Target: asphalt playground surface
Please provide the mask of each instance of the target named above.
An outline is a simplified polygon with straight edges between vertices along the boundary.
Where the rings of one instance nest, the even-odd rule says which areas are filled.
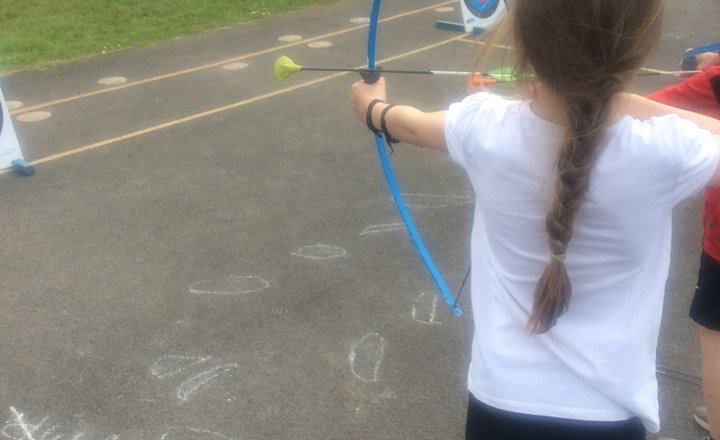
[[[275,58],[286,54],[302,65],[359,67],[365,62],[366,24],[370,1],[342,0],[335,6],[316,8],[142,48],[124,50],[46,70],[22,72],[0,78],[6,99],[18,106],[11,113],[26,159],[36,166],[34,177],[0,174],[0,336],[0,438],[18,440],[463,439],[466,398],[465,374],[472,323],[467,291],[459,299],[464,315],[456,319],[443,303],[402,225],[383,178],[369,131],[354,119],[347,96],[356,74],[301,73],[282,83],[272,76]],[[687,316],[700,253],[700,196],[677,208],[673,254],[658,360],[663,429],[660,434],[682,440],[700,438],[705,434],[691,419],[701,401],[699,349],[695,326]],[[472,190],[460,170],[443,154],[399,144],[391,157],[410,210],[451,289],[458,290],[469,264],[467,244],[472,216]],[[459,21],[458,1],[394,0],[384,4],[377,53],[386,68],[468,70],[480,46],[477,37],[434,28],[436,20]],[[712,41],[720,7],[711,0],[671,1],[665,35],[647,67],[674,71],[684,49]],[[389,77],[390,100],[440,110],[466,94],[464,78]],[[633,89],[643,94],[678,80],[671,76],[639,78]]]

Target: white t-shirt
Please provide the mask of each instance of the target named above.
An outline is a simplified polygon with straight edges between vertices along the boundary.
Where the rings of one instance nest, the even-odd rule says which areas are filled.
[[[641,121],[626,117],[608,128],[602,152],[591,173],[590,187],[576,220],[574,235],[568,246],[566,265],[573,288],[569,309],[548,333],[530,336],[525,328],[533,303],[533,291],[550,257],[544,222],[555,189],[555,162],[563,127],[548,122],[535,115],[526,101],[510,101],[487,93],[479,93],[449,107],[445,131],[450,156],[466,170],[477,196],[472,237],[472,304],[475,326],[467,387],[474,396],[493,407],[518,413],[594,421],[616,421],[638,416],[650,432],[659,431],[656,368],[656,349],[670,255],[672,209],[678,202],[700,191],[709,180],[717,165],[719,152],[716,137],[689,122],[672,115]]]

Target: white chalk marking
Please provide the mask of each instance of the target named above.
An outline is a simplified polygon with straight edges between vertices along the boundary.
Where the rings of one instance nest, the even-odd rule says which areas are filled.
[[[312,260],[325,260],[343,257],[347,255],[347,251],[341,248],[322,244],[314,244],[316,245],[303,246],[290,254],[293,255]]]
[[[417,193],[403,193],[408,207],[419,208],[441,208],[464,205],[471,204],[474,202],[474,198],[470,196],[448,195],[425,194]]]
[[[226,64],[222,66],[222,69],[232,71],[242,70],[248,68],[249,64],[247,63],[239,62],[236,62],[232,63]]]
[[[42,440],[57,440],[61,438],[62,438],[62,434],[58,435],[56,435],[50,439],[48,439],[48,436],[53,434],[59,429],[59,425],[53,425],[47,429],[42,435],[40,438]]]
[[[196,294],[229,295],[254,293],[268,288],[270,284],[268,281],[260,277],[251,275],[231,275],[225,280],[205,280],[194,283],[188,288],[190,292]]]
[[[455,10],[455,8],[450,6],[445,6],[443,7],[439,7],[434,9],[435,12],[439,12],[443,13],[447,12],[451,12]]]
[[[316,41],[309,43],[307,46],[311,48],[319,49],[324,48],[328,48],[333,46],[333,43],[328,41]]]
[[[21,429],[25,437],[29,440],[34,440],[32,434],[28,428],[28,426],[23,420],[23,415],[19,413],[14,407],[10,407],[11,411],[15,417],[17,424]]]
[[[349,20],[351,23],[360,24],[368,23],[370,22],[370,18],[368,17],[356,17],[358,18],[353,18]]]
[[[288,310],[286,308],[278,306],[273,306],[271,309],[271,315],[274,317],[279,318],[287,314]]]
[[[151,366],[151,371],[153,375],[159,378],[163,378],[175,375],[193,366],[207,361],[213,358],[210,356],[206,356],[204,357],[194,356],[167,355],[160,358]]]
[[[381,393],[371,398],[371,403],[375,404],[379,403],[384,400],[388,400],[397,398],[397,394],[394,391],[390,390],[386,390]]]
[[[256,358],[262,361],[269,362],[273,360],[279,353],[275,351],[269,351],[271,352],[263,353],[259,353],[255,355]]]
[[[36,122],[48,119],[53,115],[49,112],[45,111],[39,111],[37,112],[30,112],[21,114],[16,117],[17,120],[23,122]]]
[[[190,435],[194,440],[198,440],[210,438],[211,439],[232,440],[232,439],[217,432],[189,427],[185,427],[169,426],[162,435],[159,440],[165,440],[169,435],[171,440],[173,440],[173,432],[180,435],[180,440],[185,440]],[[188,432],[191,434],[182,435],[183,432]]]
[[[383,361],[386,344],[384,338],[377,333],[373,332],[362,337],[351,349],[349,356],[351,371],[355,377],[366,382],[379,382],[379,371]]]
[[[436,316],[438,299],[437,295],[423,291],[415,300],[413,303],[411,315],[414,320],[423,324],[438,325],[442,323],[435,320]]]
[[[223,364],[202,372],[192,377],[181,384],[177,391],[177,396],[181,401],[185,401],[200,388],[221,375],[240,367],[236,364]]]
[[[108,77],[102,78],[96,82],[101,85],[113,86],[123,84],[127,82],[127,78],[122,76],[111,76],[113,77]]]
[[[63,431],[63,427],[58,424],[53,424],[46,428],[41,428],[49,418],[47,417],[43,418],[38,424],[32,424],[25,420],[23,414],[18,412],[16,408],[11,406],[10,410],[13,414],[15,420],[6,422],[6,424],[0,431],[0,438],[7,438],[13,440],[59,440],[64,439],[79,440],[85,435],[81,432],[77,432],[71,436],[66,432]],[[108,435],[104,440],[119,440],[119,435]]]
[[[303,39],[303,37],[299,35],[285,35],[280,37],[279,36],[278,40],[284,42],[294,42],[299,41]]]
[[[24,103],[20,101],[6,101],[6,107],[8,111],[11,111],[16,110],[23,107]]]
[[[359,413],[369,406],[378,404],[383,402],[383,401],[397,398],[397,394],[391,390],[387,389],[379,393],[371,391],[366,395],[362,397],[359,403],[355,409],[355,413]]]
[[[359,235],[368,235],[399,231],[406,230],[406,226],[402,223],[393,223],[389,224],[385,224],[373,225],[365,228]]]
[[[14,416],[17,423],[7,425],[3,428],[2,432],[5,436],[19,440],[23,438],[27,440],[34,440],[32,433],[37,431],[41,425],[45,422],[46,418],[43,419],[39,424],[35,425],[31,425],[27,423],[23,420],[23,415],[17,411],[15,407],[11,406],[10,409]],[[5,429],[12,426],[20,428],[22,432],[22,436],[18,438],[10,437],[5,431]]]

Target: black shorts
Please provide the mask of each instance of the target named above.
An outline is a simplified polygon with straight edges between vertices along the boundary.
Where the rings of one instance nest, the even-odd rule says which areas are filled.
[[[700,325],[711,330],[720,331],[720,263],[708,255],[704,252],[702,252],[696,289],[690,310],[690,317]]]
[[[646,431],[641,421],[637,418],[632,418],[624,421],[612,422],[595,422],[571,420],[566,419],[519,414],[505,411],[486,405],[470,394],[466,428],[466,440],[646,440]]]

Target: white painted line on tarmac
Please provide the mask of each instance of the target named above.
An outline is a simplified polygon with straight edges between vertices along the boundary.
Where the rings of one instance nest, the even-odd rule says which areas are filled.
[[[10,112],[11,115],[23,113],[32,111],[77,100],[112,92],[136,86],[180,76],[199,71],[224,65],[279,51],[305,43],[305,44],[317,41],[324,41],[336,36],[367,28],[369,24],[365,23],[345,29],[321,35],[304,40],[302,39],[285,44],[223,60],[161,75],[89,92],[66,97],[30,106]],[[431,10],[435,8],[450,4],[455,2],[455,0],[443,2],[439,4],[405,12],[379,20],[379,23],[384,23]]]

